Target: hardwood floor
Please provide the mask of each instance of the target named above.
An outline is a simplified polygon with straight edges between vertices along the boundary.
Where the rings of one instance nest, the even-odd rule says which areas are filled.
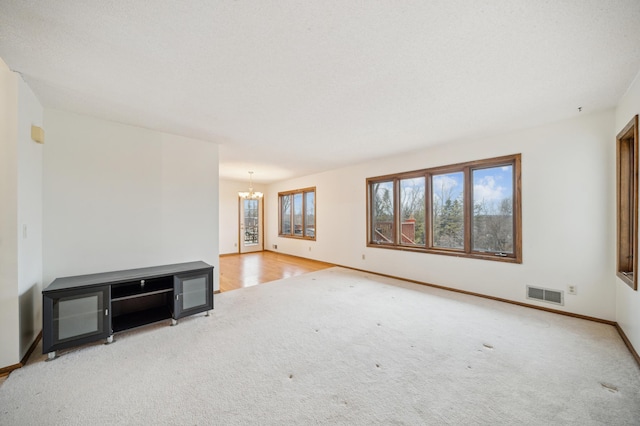
[[[303,274],[332,267],[332,264],[317,261],[268,251],[224,256],[220,256],[220,291],[222,292],[255,285]]]

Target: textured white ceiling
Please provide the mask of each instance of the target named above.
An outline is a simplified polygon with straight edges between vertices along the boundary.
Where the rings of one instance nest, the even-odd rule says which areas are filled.
[[[329,169],[472,136],[489,135],[576,116],[580,105],[586,113],[615,106],[640,69],[640,0],[509,0],[503,1],[413,0],[250,0],[246,1],[92,0],[0,0],[0,55],[12,70],[19,71],[44,105],[219,143],[221,177],[244,180],[251,169],[257,182],[267,182]]]

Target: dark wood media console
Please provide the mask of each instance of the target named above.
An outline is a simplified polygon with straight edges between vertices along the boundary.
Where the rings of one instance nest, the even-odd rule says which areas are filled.
[[[171,325],[176,325],[179,318],[206,311],[207,317],[213,306],[213,267],[202,261],[60,278],[55,279],[43,292],[43,353],[48,353],[50,359],[54,359],[58,350],[80,345],[105,338],[108,344],[112,342],[114,333],[163,320],[171,319]]]

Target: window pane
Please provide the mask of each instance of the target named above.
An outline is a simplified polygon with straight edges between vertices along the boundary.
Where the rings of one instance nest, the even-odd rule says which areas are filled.
[[[464,172],[455,172],[446,174],[434,175],[432,179],[433,202],[433,215],[432,219],[433,227],[433,247],[445,248],[464,249]]]
[[[406,179],[400,180],[400,204],[401,226],[401,244],[414,245],[424,245],[425,241],[425,177],[417,177],[419,178]]]
[[[280,197],[281,201],[281,234],[291,234],[291,195],[284,195]]]
[[[302,236],[303,226],[303,218],[302,214],[303,202],[303,193],[298,193],[293,195],[293,205],[294,235],[298,236]]]
[[[472,250],[477,251],[513,254],[513,165],[472,170],[473,193],[472,238]]]
[[[315,237],[315,192],[305,192],[305,216],[304,220],[305,228],[305,236],[310,237]]]
[[[394,243],[394,204],[393,181],[374,183],[371,185],[372,205],[372,241],[383,243]]]

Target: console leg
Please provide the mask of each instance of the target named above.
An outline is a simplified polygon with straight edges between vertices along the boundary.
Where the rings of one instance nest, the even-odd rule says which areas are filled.
[[[177,320],[172,318],[171,321],[171,326],[176,326],[178,324]]]
[[[48,352],[48,356],[47,361],[50,361],[55,359],[56,355],[56,351],[51,351],[53,352]]]
[[[106,338],[106,344],[110,344],[113,343],[113,335],[110,335],[110,336]]]
[[[210,311],[206,311],[206,312],[205,316],[209,317],[210,315]]]

